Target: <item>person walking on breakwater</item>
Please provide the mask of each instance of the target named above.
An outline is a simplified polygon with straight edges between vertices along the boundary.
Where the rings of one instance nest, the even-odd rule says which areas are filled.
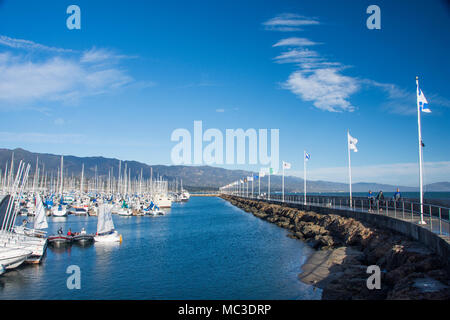
[[[373,205],[374,207],[374,202],[375,198],[371,190],[369,190],[368,194],[369,206],[370,204],[369,208],[369,212],[373,211],[372,210]]]
[[[394,199],[395,201],[399,201],[401,198],[401,194],[398,187],[394,195]]]
[[[384,210],[381,207],[383,199],[384,201],[384,196],[382,191],[380,190],[376,198],[378,207],[379,207],[380,211]]]

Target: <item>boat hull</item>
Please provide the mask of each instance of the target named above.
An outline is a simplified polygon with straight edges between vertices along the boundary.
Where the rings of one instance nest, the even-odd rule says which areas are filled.
[[[19,266],[26,261],[27,258],[31,255],[31,251],[16,249],[17,250],[12,250],[11,253],[4,255],[6,254],[0,254],[0,265],[2,265],[4,269],[13,269]]]
[[[49,236],[48,239],[48,243],[55,246],[58,246],[70,244],[72,242],[73,238],[72,236],[59,235],[55,235],[53,236]]]
[[[101,235],[96,235],[93,239],[97,242],[109,243],[116,242],[122,242],[122,236],[120,235],[115,231],[115,232],[109,234]]]
[[[80,244],[86,244],[94,241],[94,235],[90,234],[81,234],[73,237],[73,241]]]

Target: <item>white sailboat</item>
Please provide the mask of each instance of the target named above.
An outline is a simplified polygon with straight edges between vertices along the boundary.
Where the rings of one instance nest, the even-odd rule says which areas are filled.
[[[115,230],[111,212],[112,206],[111,204],[103,204],[99,206],[98,214],[97,233],[93,240],[100,242],[122,242],[122,236]]]
[[[24,249],[18,248],[0,248],[0,266],[2,266],[3,270],[8,269],[12,269],[17,267],[27,260],[27,259],[32,253],[32,251]]]
[[[52,215],[52,216],[57,217],[66,217],[68,215],[67,211],[66,206],[64,206],[60,204],[59,206],[56,206],[51,209]]]
[[[133,214],[131,209],[127,208],[120,208],[117,212],[118,215],[123,216],[132,216],[132,214]]]

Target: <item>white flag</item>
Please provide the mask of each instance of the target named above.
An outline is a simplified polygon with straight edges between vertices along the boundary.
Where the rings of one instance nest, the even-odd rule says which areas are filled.
[[[349,149],[355,151],[353,152],[358,152],[356,145],[358,142],[358,140],[357,139],[353,137],[348,133],[348,147]]]
[[[416,79],[417,89],[417,104],[420,111],[427,113],[431,113],[431,111],[428,107],[428,103],[427,100],[422,91],[419,87],[418,79]]]
[[[287,162],[284,162],[283,160],[283,168],[286,169],[290,169],[291,168],[291,164]]]
[[[259,172],[259,177],[261,178],[265,176],[267,171],[267,169],[265,168],[261,168]]]

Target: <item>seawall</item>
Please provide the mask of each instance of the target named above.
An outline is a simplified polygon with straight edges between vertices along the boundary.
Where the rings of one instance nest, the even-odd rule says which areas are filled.
[[[322,299],[450,299],[449,251],[447,242],[427,230],[406,222],[380,215],[319,207],[313,207],[296,204],[281,204],[268,201],[246,199],[222,194],[222,198],[236,206],[260,218],[289,230],[290,236],[301,240],[318,250],[302,268],[303,272],[299,276],[301,280],[323,289]],[[371,265],[377,265],[381,271],[381,289],[368,290],[366,282],[369,275],[366,268]]]

